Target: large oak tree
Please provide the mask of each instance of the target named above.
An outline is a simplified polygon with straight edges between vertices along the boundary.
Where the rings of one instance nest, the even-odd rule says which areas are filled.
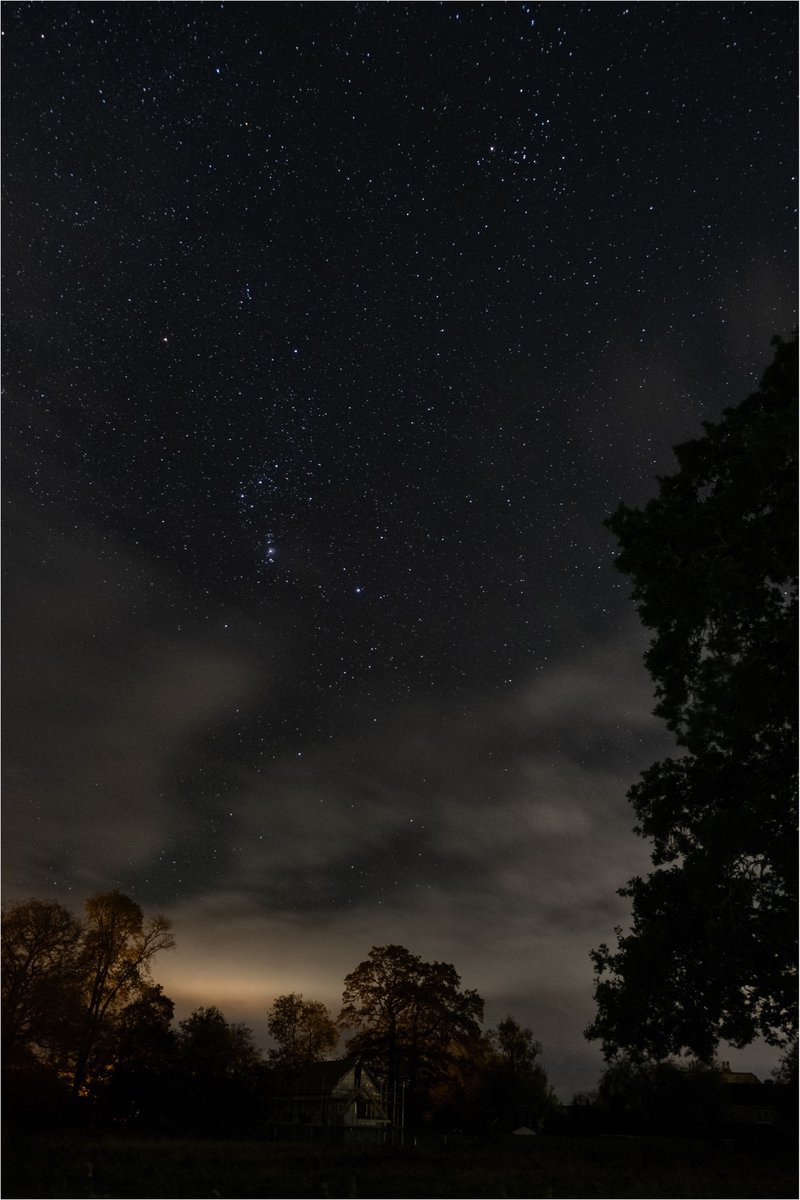
[[[446,1076],[448,1065],[468,1046],[479,1039],[484,1005],[475,990],[460,991],[460,977],[451,963],[424,961],[400,945],[373,947],[368,958],[346,977],[339,1023],[357,1033],[348,1041],[348,1049],[367,1063],[386,1084],[390,1097],[398,1086],[405,1086],[408,1122],[414,1123],[423,1097],[437,1081]]]
[[[603,944],[595,952],[597,1015],[586,1036],[601,1041],[607,1058],[621,1052],[658,1058],[687,1050],[708,1062],[720,1039],[741,1047],[759,1036],[781,1045],[796,1027],[797,787],[797,339],[787,344],[775,338],[775,357],[758,390],[715,424],[704,424],[704,436],[675,448],[679,471],[660,480],[660,493],[641,510],[621,505],[607,523],[622,545],[616,565],[633,580],[633,597],[643,624],[654,633],[644,660],[655,683],[656,711],[675,734],[680,753],[648,768],[628,794],[639,821],[634,831],[652,841],[653,872],[620,890],[632,900],[632,927],[613,950]]]

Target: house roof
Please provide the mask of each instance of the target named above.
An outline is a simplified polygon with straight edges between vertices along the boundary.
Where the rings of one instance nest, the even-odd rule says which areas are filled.
[[[342,1078],[359,1063],[353,1056],[341,1059],[324,1061],[310,1064],[300,1072],[288,1072],[280,1074],[280,1081],[284,1089],[298,1094],[331,1091]],[[362,1069],[372,1083],[376,1086],[369,1072],[363,1066]]]

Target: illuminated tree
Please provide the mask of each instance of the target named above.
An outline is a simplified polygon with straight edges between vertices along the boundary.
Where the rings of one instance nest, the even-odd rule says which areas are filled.
[[[85,904],[86,918],[81,948],[81,963],[83,982],[83,1007],[80,1034],[73,1072],[73,1088],[77,1093],[85,1084],[95,1050],[101,1041],[107,1024],[151,984],[150,968],[153,957],[160,951],[174,946],[170,922],[158,915],[145,923],[141,908],[132,900],[117,891],[92,896]]]
[[[107,1084],[135,1022],[148,1008],[151,1018],[157,1008],[162,1019],[165,1005],[171,1010],[172,1003],[150,981],[150,963],[157,952],[173,945],[168,922],[159,916],[146,923],[138,905],[118,892],[93,896],[86,902],[83,922],[58,903],[29,900],[4,914],[2,932],[2,988],[4,1031],[4,1066],[27,1070],[48,1068],[52,1077],[70,1085],[74,1094],[97,1093]]]

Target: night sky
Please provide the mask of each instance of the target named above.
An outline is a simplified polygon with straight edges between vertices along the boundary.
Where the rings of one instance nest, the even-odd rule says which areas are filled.
[[[487,1027],[510,1012],[544,1042],[544,1064],[563,1099],[598,1082],[602,1058],[581,1036],[593,1014],[590,951],[627,917],[616,889],[649,863],[625,794],[640,770],[672,749],[640,657],[646,642],[603,521],[621,501],[642,504],[675,465],[671,450],[753,390],[772,357],[770,338],[795,326],[796,6],[792,4],[8,3],[4,4],[4,473],[5,901],[52,897],[78,910],[87,895],[115,887],[173,920],[177,947],[154,966],[179,1015],[212,1003],[265,1038],[266,1011],[277,993],[297,990],[338,1010],[344,976],[376,945],[399,943],[426,959],[447,959],[487,1001]],[[775,1058],[757,1048],[731,1056],[764,1077]]]

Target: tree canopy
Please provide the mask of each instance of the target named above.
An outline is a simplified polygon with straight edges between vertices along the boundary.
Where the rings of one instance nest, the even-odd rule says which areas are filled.
[[[246,1074],[255,1070],[262,1061],[261,1055],[254,1043],[252,1031],[245,1024],[228,1022],[216,1006],[200,1007],[192,1011],[188,1018],[179,1022],[178,1045],[178,1058],[183,1072],[193,1079],[223,1078]]]
[[[431,1116],[433,1123],[445,1128],[476,1132],[511,1132],[522,1125],[539,1132],[558,1115],[560,1107],[539,1058],[542,1048],[530,1029],[524,1028],[510,1015],[478,1039],[472,1039],[460,1052],[452,1055],[446,1069],[446,1073],[434,1086],[431,1093]]]
[[[109,1044],[114,1040],[119,1015],[151,990],[150,966],[155,954],[174,945],[168,920],[157,916],[146,922],[139,906],[131,899],[116,891],[92,896],[85,903],[85,918],[82,922],[57,902],[32,900],[16,905],[4,915],[2,930],[2,993],[5,1030],[4,1063],[36,1060],[53,1066],[77,1094],[109,1056]]]
[[[90,1066],[91,1057],[102,1035],[104,1022],[115,1015],[151,985],[150,968],[153,957],[160,951],[174,946],[170,922],[160,915],[145,922],[141,908],[135,901],[116,891],[91,896],[85,903],[86,917],[81,954],[84,977],[84,998],[81,1033],[73,1073],[73,1085],[76,1091],[82,1086]]]
[[[216,1006],[198,1007],[175,1025],[175,1006],[150,973],[155,954],[173,944],[169,922],[162,917],[146,919],[136,901],[116,891],[90,896],[80,917],[54,901],[31,900],[16,905],[2,915],[3,1082],[7,1116],[16,1126],[33,1128],[84,1121],[217,1137],[253,1128],[254,1117],[296,1085],[306,1068],[334,1054],[342,1027],[349,1033],[348,1049],[383,1085],[389,1119],[467,1129],[512,1129],[521,1124],[540,1129],[558,1107],[539,1059],[541,1045],[510,1016],[482,1036],[483,1001],[474,990],[464,989],[452,963],[426,962],[400,945],[373,947],[367,959],[346,977],[342,1011],[336,1023],[325,1005],[294,992],[276,998],[268,1014],[268,1029],[275,1044],[266,1063],[249,1026],[230,1022]]]
[[[81,923],[60,903],[31,900],[14,906],[2,916],[2,1002],[4,1063],[8,1063],[34,1056],[51,1061],[67,1035],[64,1025],[76,1023],[79,1006],[78,994],[81,982]]]
[[[412,1124],[422,1096],[436,1082],[444,1077],[453,1058],[480,1037],[480,1023],[483,1018],[483,1001],[474,990],[460,991],[460,977],[451,963],[425,962],[401,946],[372,947],[368,958],[346,977],[339,1023],[358,1032],[347,1042],[350,1052],[359,1056],[386,1082],[391,1094],[396,1084],[407,1084],[407,1111]]]
[[[509,1015],[499,1022],[497,1028],[489,1031],[488,1038],[494,1053],[485,1074],[486,1106],[496,1122],[505,1122],[510,1127],[526,1125],[534,1129],[541,1128],[545,1119],[557,1110],[557,1102],[544,1070],[539,1061],[543,1046],[535,1039],[530,1029],[521,1027],[515,1019]]]
[[[611,951],[606,944],[592,952],[596,974],[597,1016],[585,1034],[601,1041],[607,1058],[621,1051],[658,1058],[687,1051],[709,1062],[720,1039],[741,1047],[760,1035],[773,1044],[783,1044],[796,1026],[797,786],[796,667],[797,623],[797,338],[789,343],[774,339],[775,355],[759,389],[715,424],[704,423],[704,437],[676,447],[677,473],[659,479],[660,493],[640,510],[621,505],[606,523],[622,546],[616,565],[633,580],[633,597],[643,624],[654,633],[644,660],[655,684],[656,712],[675,734],[681,754],[650,766],[628,794],[639,821],[634,832],[652,841],[653,874],[632,879],[620,894],[632,899],[632,928]]]
[[[269,1051],[269,1064],[279,1069],[300,1070],[323,1059],[336,1048],[339,1038],[339,1032],[326,1006],[321,1002],[303,999],[302,994],[292,993],[277,997],[270,1010],[268,1017],[268,1029],[277,1046]]]
[[[721,1067],[718,1063],[680,1062],[671,1059],[638,1061],[621,1054],[604,1072],[599,1081],[597,1107],[609,1119],[605,1127],[619,1132],[681,1136],[703,1129],[713,1134],[720,1132],[726,1119],[726,1095]]]

